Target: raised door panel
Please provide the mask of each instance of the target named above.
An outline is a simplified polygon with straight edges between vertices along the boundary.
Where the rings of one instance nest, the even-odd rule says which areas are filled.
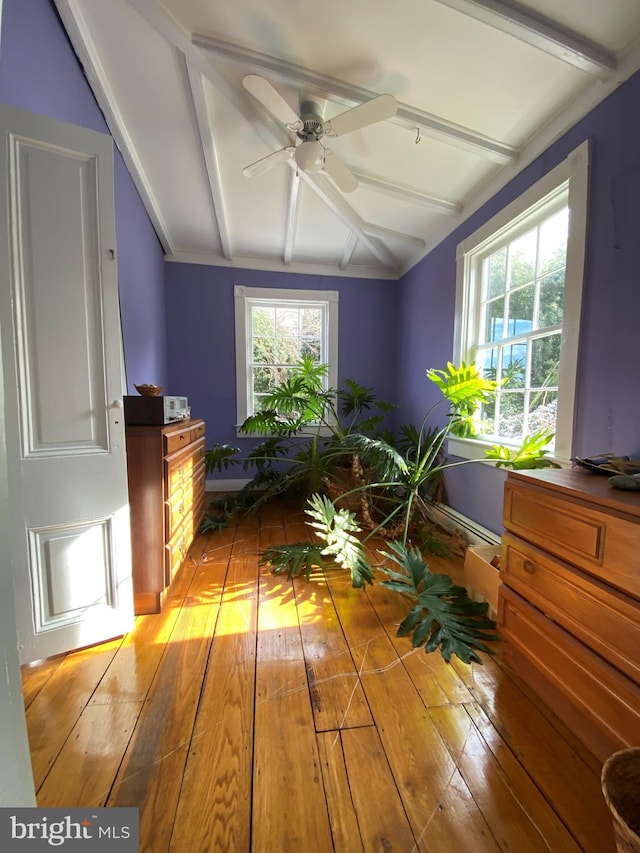
[[[11,497],[12,561],[15,571],[16,612],[21,660],[26,662],[111,638],[133,628],[133,600],[124,426],[122,414],[123,379],[122,346],[116,270],[113,204],[113,149],[110,137],[0,104],[0,157],[5,167],[0,172],[0,312],[6,419],[5,428]],[[96,546],[96,560],[86,559],[86,543]]]

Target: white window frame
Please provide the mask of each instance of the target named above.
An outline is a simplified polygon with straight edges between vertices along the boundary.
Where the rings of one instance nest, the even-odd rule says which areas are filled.
[[[324,307],[326,320],[324,332],[323,348],[327,357],[324,361],[328,364],[327,382],[329,387],[336,388],[338,380],[338,320],[339,292],[335,291],[259,288],[236,285],[234,289],[236,356],[236,392],[237,412],[236,435],[240,437],[250,437],[239,429],[250,413],[251,383],[248,347],[251,340],[251,330],[250,325],[251,315],[250,306],[254,303],[270,302],[297,306],[301,304]]]
[[[476,278],[477,259],[490,246],[505,235],[528,229],[527,219],[549,205],[560,196],[564,196],[569,209],[569,220],[558,392],[558,405],[554,451],[550,457],[562,465],[571,463],[572,451],[580,323],[586,247],[589,170],[590,160],[589,140],[586,140],[562,162],[458,245],[456,257],[456,299],[453,360],[455,364],[475,362],[480,283]],[[447,443],[450,454],[469,459],[483,459],[486,449],[496,441],[481,438],[465,439],[451,437]]]

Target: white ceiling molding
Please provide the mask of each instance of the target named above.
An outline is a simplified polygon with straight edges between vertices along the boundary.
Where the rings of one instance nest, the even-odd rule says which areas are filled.
[[[349,266],[348,270],[341,270],[338,265],[332,266],[330,270],[326,263],[307,261],[292,261],[290,266],[285,265],[282,259],[267,259],[260,257],[241,255],[235,255],[232,263],[221,260],[220,256],[213,253],[179,252],[165,257],[166,262],[195,264],[238,269],[245,269],[309,275],[332,276],[350,278],[377,279],[396,281],[399,277],[396,271],[382,269],[379,265],[369,264],[359,264]]]
[[[423,193],[405,185],[394,183],[379,177],[352,168],[352,172],[359,182],[363,185],[392,197],[414,200],[423,206],[444,214],[455,215],[461,213],[462,207],[461,203],[452,202]]]
[[[185,64],[205,163],[209,184],[211,198],[221,244],[223,256],[227,261],[232,259],[231,239],[227,225],[227,217],[217,151],[206,104],[201,75],[185,57]]]
[[[299,65],[205,35],[194,33],[192,37],[193,44],[215,54],[218,58],[240,63],[258,72],[266,70],[285,80],[304,85],[307,90],[350,107],[370,100],[380,94],[306,69]],[[400,103],[394,117],[387,120],[408,130],[414,135],[418,126],[431,136],[462,147],[470,149],[500,163],[506,163],[516,160],[518,151],[512,147],[470,129]]]
[[[289,177],[287,203],[287,207],[285,217],[285,235],[283,257],[285,265],[290,266],[292,262],[296,230],[300,204],[300,181],[298,173],[293,170],[289,170]]]
[[[146,177],[144,168],[129,134],[124,119],[116,107],[117,101],[113,94],[89,32],[77,4],[72,0],[53,0],[75,51],[84,69],[87,78],[113,138],[121,154],[151,221],[165,253],[171,253],[175,248],[157,202]]]
[[[606,76],[617,68],[616,57],[602,46],[587,39],[547,17],[511,0],[436,0],[441,3],[481,22],[498,29],[583,71],[596,76]]]

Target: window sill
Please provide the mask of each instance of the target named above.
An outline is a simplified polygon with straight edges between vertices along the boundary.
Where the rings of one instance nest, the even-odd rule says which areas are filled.
[[[318,436],[324,438],[329,437],[333,434],[331,429],[327,427],[322,427],[318,429],[311,428],[299,431],[293,435],[287,437],[294,439],[298,438],[303,439]],[[239,425],[236,426],[236,438],[257,439],[266,440],[275,437],[277,433],[249,433],[241,431]]]
[[[493,441],[488,441],[477,438],[458,438],[448,437],[448,454],[467,460],[479,461],[496,468],[495,460],[485,459],[485,452],[495,444],[501,442]],[[571,461],[567,459],[563,459],[553,455],[549,455],[544,458],[546,458],[563,468],[567,468],[571,467]]]

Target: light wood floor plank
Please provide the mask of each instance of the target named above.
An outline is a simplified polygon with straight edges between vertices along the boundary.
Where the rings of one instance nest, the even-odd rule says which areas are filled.
[[[345,580],[331,575],[330,586],[348,643],[362,655],[362,682],[369,705],[413,831],[421,849],[437,851],[462,850],[472,836],[478,851],[499,850],[482,814],[476,805],[427,712],[426,708],[383,629],[372,640],[370,619],[359,620],[360,609],[353,608],[354,593],[362,596],[362,591],[352,590]]]
[[[188,850],[248,851],[250,846],[255,666],[256,651],[258,574],[255,557],[251,552],[258,542],[254,536],[253,546],[248,538],[236,547],[230,562],[209,658],[206,676],[186,765],[170,849],[178,853]]]
[[[107,806],[137,806],[140,811],[140,835],[147,839],[148,849],[154,853],[162,853],[168,849],[179,797],[180,787],[205,671],[205,667],[219,605],[226,569],[224,565],[197,568],[166,653],[163,658],[117,777]]]
[[[306,673],[292,582],[283,577],[263,573],[260,577],[256,671],[256,688],[252,850],[256,853],[271,853],[275,850],[291,850],[304,849],[312,839],[318,851],[332,850],[332,842]],[[260,548],[286,540],[281,525],[273,524],[261,527]],[[298,800],[304,801],[304,808],[297,807]]]
[[[341,737],[346,769],[363,845],[365,851],[409,851],[426,848],[416,847],[415,839],[378,733],[375,728],[367,727],[341,732]],[[351,853],[350,843],[345,847],[336,847],[336,853]]]
[[[602,796],[599,779],[533,704],[508,677],[501,676],[499,669],[491,674],[490,663],[485,669],[478,667],[474,669],[475,690],[478,702],[495,730],[526,767],[528,773],[547,798],[584,850],[596,852],[613,850],[611,819]],[[492,735],[486,724],[480,729],[486,739]]]
[[[300,515],[280,505],[222,531],[197,537],[189,560],[170,589],[163,613],[139,618],[134,632],[123,640],[65,655],[23,672],[34,771],[42,805],[97,806],[110,790],[108,805],[137,805],[141,810],[140,850],[149,853],[223,851],[227,853],[351,852],[369,850],[524,853],[536,849],[535,832],[539,832],[541,852],[568,853],[578,846],[589,853],[614,853],[612,822],[600,791],[599,765],[547,708],[496,659],[485,657],[486,665],[445,664],[439,655],[411,649],[410,639],[394,637],[406,606],[396,594],[382,588],[354,591],[344,570],[293,583],[258,566],[258,552],[268,544],[300,539]],[[345,712],[354,683],[366,702],[366,727]],[[330,695],[326,686],[346,676],[351,686]],[[318,701],[330,714],[312,712]]]
[[[39,807],[71,807],[80,803],[87,807],[99,807],[104,806],[142,707],[142,702],[120,702],[112,706],[106,716],[104,707],[87,705],[64,745],[38,793],[37,799]]]
[[[33,700],[63,662],[66,655],[62,654],[45,660],[26,665],[22,667],[22,689],[25,708],[28,708]]]
[[[26,711],[26,716],[35,788],[37,792],[64,744],[116,653],[121,643],[120,639],[89,649],[81,650],[67,655],[40,691]]]
[[[578,853],[580,848],[560,820],[549,811],[548,805],[534,786],[530,785],[526,792],[526,801],[520,796],[514,783],[491,752],[464,707],[456,705],[430,709],[430,714],[435,723],[472,795],[481,810],[502,850],[516,850],[520,853],[536,853],[540,850],[560,850],[567,853]]]
[[[337,852],[359,853],[363,848],[357,816],[346,768],[342,742],[339,732],[324,732],[317,734],[318,749],[334,847]]]

